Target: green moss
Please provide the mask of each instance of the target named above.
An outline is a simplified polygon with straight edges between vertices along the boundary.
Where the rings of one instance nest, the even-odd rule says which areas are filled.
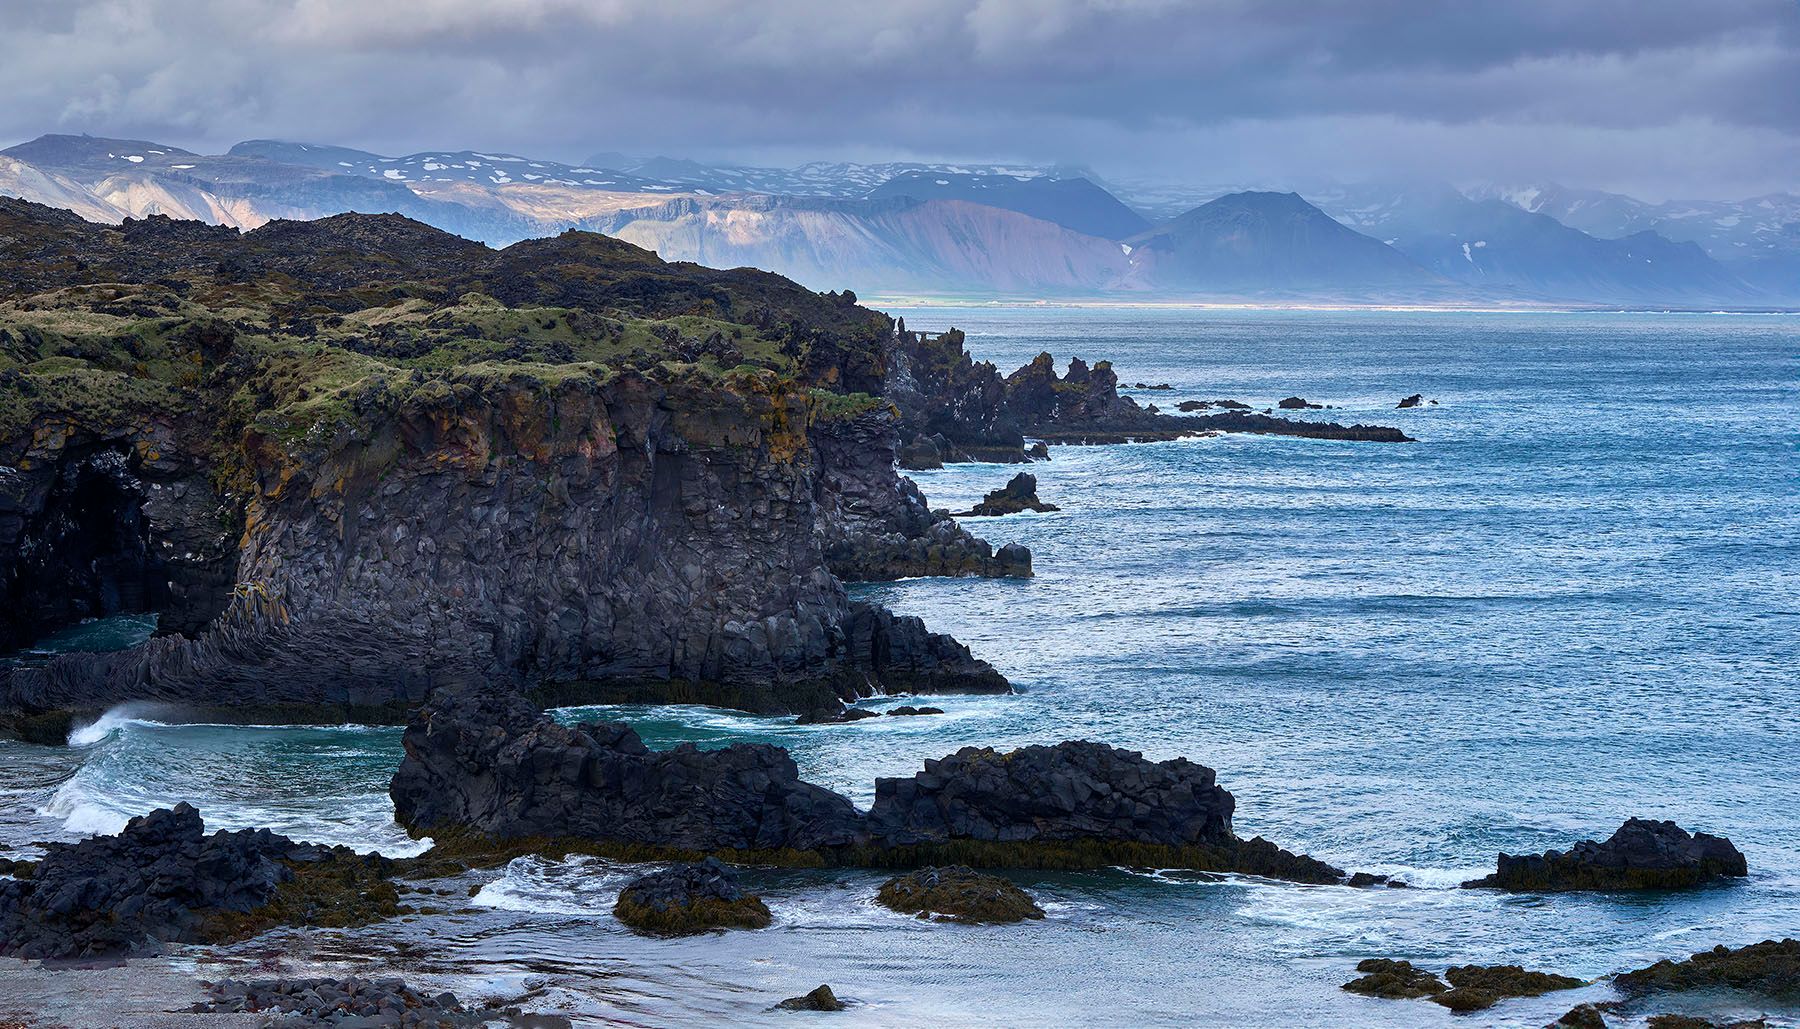
[[[704,898],[685,905],[662,908],[635,902],[630,898],[628,890],[620,896],[613,913],[621,922],[642,933],[669,936],[691,935],[726,928],[760,929],[772,924],[772,914],[759,896],[747,895],[735,901],[725,901],[714,898]]]
[[[1449,989],[1434,973],[1414,967],[1409,961],[1373,958],[1360,961],[1355,968],[1364,975],[1342,986],[1343,990],[1368,996],[1390,999],[1420,999],[1444,993]]]
[[[278,887],[271,902],[250,912],[213,911],[203,919],[201,937],[211,942],[230,942],[248,938],[282,925],[330,928],[352,928],[394,917],[410,911],[400,905],[398,890],[391,879],[394,863],[378,856],[347,855],[334,851],[318,862],[286,862],[294,878]]]
[[[967,867],[953,866],[945,868],[932,867],[888,880],[879,889],[876,901],[896,912],[968,923],[1010,923],[1045,917],[1045,913],[1026,892],[1005,879],[975,872]]]

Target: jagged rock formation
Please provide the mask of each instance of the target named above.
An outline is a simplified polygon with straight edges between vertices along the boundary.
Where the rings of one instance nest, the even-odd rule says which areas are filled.
[[[0,954],[41,959],[88,957],[156,951],[162,943],[206,941],[229,937],[237,926],[254,923],[254,914],[280,903],[282,888],[303,878],[352,883],[359,873],[379,874],[385,859],[357,855],[347,849],[301,844],[263,829],[204,834],[200,813],[184,804],[133,819],[122,833],[69,844],[52,843],[27,877],[0,880]],[[351,909],[335,912],[351,925],[390,913],[394,895],[390,885],[383,897],[352,890]],[[333,916],[333,899],[307,885],[308,911],[329,921]]]
[[[581,840],[636,854],[728,852],[765,859],[804,852],[814,861],[867,865],[930,864],[937,855],[954,854],[956,863],[1032,867],[1096,867],[1129,859],[1330,884],[1345,881],[1343,871],[1260,840],[1242,841],[1231,832],[1232,795],[1216,785],[1213,770],[1181,759],[1157,763],[1131,752],[1079,740],[1003,753],[971,747],[935,762],[910,779],[878,779],[875,802],[866,816],[838,794],[800,780],[787,752],[769,745],[737,744],[711,752],[688,745],[653,753],[623,723],[559,726],[516,695],[474,686],[441,688],[418,713],[404,735],[405,756],[391,786],[397,819],[411,831],[441,837],[467,833],[504,840],[552,837]]]
[[[1004,486],[989,492],[969,511],[956,516],[1000,516],[1028,511],[1041,512],[1052,512],[1060,510],[1058,506],[1040,501],[1036,494],[1036,477],[1028,473],[1018,473]]]
[[[1520,892],[1543,891],[1661,889],[1695,886],[1720,877],[1742,877],[1748,874],[1746,859],[1728,839],[1701,833],[1690,835],[1673,822],[1630,818],[1605,843],[1588,840],[1577,843],[1565,852],[1552,850],[1540,855],[1499,855],[1495,874],[1462,884],[1466,888],[1493,888]]]
[[[149,698],[249,720],[398,719],[435,684],[473,674],[523,690],[729,703],[758,710],[802,710],[879,690],[996,689],[997,673],[920,624],[849,602],[833,569],[852,579],[928,574],[1028,575],[1028,551],[993,548],[928,511],[916,488],[894,473],[892,416],[880,414],[890,322],[845,294],[818,295],[768,274],[671,266],[618,241],[577,232],[496,252],[394,216],[344,216],[307,224],[274,222],[250,234],[154,218],[110,229],[12,200],[0,206],[0,611],[0,647],[32,638],[48,624],[115,610],[156,610],[164,635],[127,653],[61,656],[42,666],[0,671],[0,719]]]
[[[916,484],[895,472],[898,429],[893,410],[884,408],[812,428],[811,439],[819,460],[815,489],[824,557],[832,573],[844,581],[884,581],[914,576],[969,575],[996,577],[1030,577],[1031,551],[1016,543],[995,550],[989,543],[973,536],[949,517],[931,511]]]

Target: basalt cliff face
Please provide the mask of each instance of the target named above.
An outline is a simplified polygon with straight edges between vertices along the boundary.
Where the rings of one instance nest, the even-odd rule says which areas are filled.
[[[914,574],[1029,574],[1029,553],[1000,553],[928,511],[916,489],[893,471],[894,415],[879,399],[892,325],[845,296],[815,294],[771,275],[671,266],[619,242],[580,233],[496,252],[391,216],[274,224],[246,235],[153,219],[112,229],[18,202],[0,202],[0,261],[10,270],[1,294],[0,582],[9,648],[76,617],[155,610],[162,635],[126,652],[70,655],[0,670],[0,706],[12,719],[143,698],[247,718],[398,717],[438,682],[473,675],[540,695],[712,701],[761,711],[798,710],[882,690],[1005,690],[1005,680],[954,640],[846,596],[840,580]]]

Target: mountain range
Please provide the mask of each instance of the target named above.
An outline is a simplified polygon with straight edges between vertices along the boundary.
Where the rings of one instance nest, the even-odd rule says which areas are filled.
[[[599,230],[656,251],[666,259],[773,270],[819,289],[1020,297],[1138,297],[1304,302],[1673,306],[1755,308],[1800,305],[1800,196],[1776,194],[1736,203],[1651,204],[1620,195],[1550,186],[1459,189],[1439,184],[1321,186],[1297,192],[1108,183],[1082,168],[991,165],[813,163],[786,170],[604,153],[576,165],[506,153],[469,150],[429,151],[394,157],[338,146],[251,139],[214,156],[149,141],[51,134],[0,152],[0,193],[59,207],[103,223],[160,214],[249,230],[275,218],[310,219],[343,212],[396,213],[496,246],[576,228]]]

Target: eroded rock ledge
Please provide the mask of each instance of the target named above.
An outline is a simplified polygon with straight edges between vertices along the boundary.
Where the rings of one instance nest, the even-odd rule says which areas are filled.
[[[1466,888],[1489,888],[1513,891],[1548,891],[1670,889],[1696,886],[1716,879],[1743,877],[1749,874],[1745,857],[1728,839],[1703,833],[1689,834],[1673,822],[1630,818],[1605,842],[1587,840],[1574,844],[1567,852],[1552,850],[1539,855],[1499,855],[1495,874],[1461,884]]]
[[[1284,851],[1264,839],[1242,840],[1232,832],[1233,795],[1218,786],[1212,770],[1182,759],[1154,763],[1135,753],[1079,740],[1001,753],[972,747],[932,762],[912,778],[877,780],[875,804],[864,814],[841,795],[802,780],[786,751],[768,744],[738,744],[707,752],[688,744],[651,752],[630,728],[620,723],[558,724],[515,696],[472,685],[440,689],[412,721],[404,736],[405,756],[391,786],[397,819],[411,831],[443,839],[471,835],[492,840],[581,840],[599,850],[639,856],[719,855],[731,859],[887,867],[952,864],[992,867],[1098,867],[1121,863],[1249,873],[1308,883],[1343,883],[1346,873],[1318,860]]]

